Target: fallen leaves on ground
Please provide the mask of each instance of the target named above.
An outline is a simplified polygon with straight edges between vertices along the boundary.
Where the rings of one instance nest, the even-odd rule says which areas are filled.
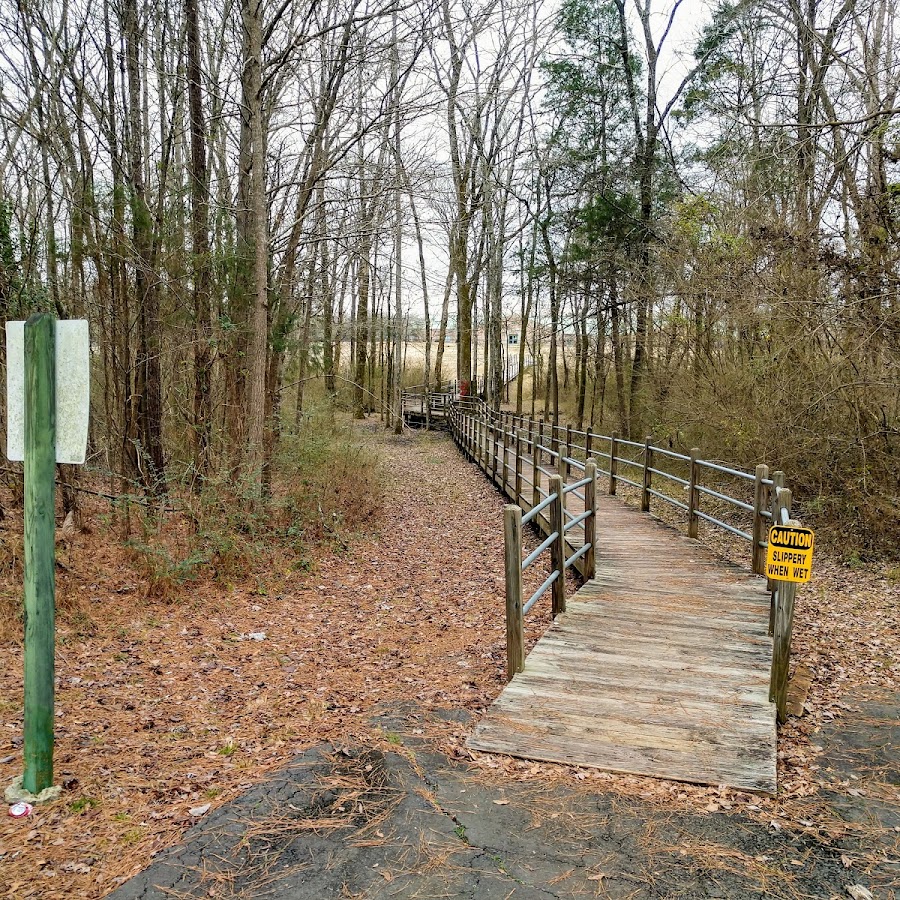
[[[73,539],[59,585],[69,610],[58,631],[56,780],[65,787],[61,800],[36,809],[28,820],[0,820],[0,856],[8,897],[101,897],[143,867],[201,817],[316,742],[397,742],[370,723],[374,709],[405,700],[426,708],[484,709],[505,684],[505,646],[502,499],[475,467],[465,462],[445,437],[421,434],[392,436],[371,421],[360,428],[359,438],[379,449],[386,486],[385,506],[370,535],[354,541],[346,551],[321,552],[310,572],[299,571],[285,551],[270,568],[231,586],[214,582],[188,588],[174,602],[152,600],[115,540],[101,527]],[[448,721],[433,738],[442,750],[474,763],[486,777],[557,780],[713,813],[738,809],[764,823],[824,834],[841,826],[825,817],[813,798],[824,782],[815,737],[823,724],[844,714],[843,698],[850,687],[897,688],[897,583],[873,572],[849,571],[819,558],[814,582],[799,593],[794,656],[815,672],[805,718],[790,721],[779,737],[779,778],[783,794],[776,800],[730,791],[472,753],[464,747],[466,727]],[[8,782],[21,772],[21,644],[14,640],[1,648],[6,661],[0,673],[0,776]],[[530,649],[550,620],[543,602],[527,619],[526,642]],[[544,579],[541,566],[527,572],[526,595]],[[102,507],[86,509],[98,521]]]
[[[361,439],[379,448],[387,493],[384,509],[370,536],[355,541],[346,552],[321,552],[310,572],[298,571],[286,552],[274,567],[230,588],[218,582],[189,587],[175,601],[152,600],[115,539],[99,527],[75,539],[59,581],[60,600],[75,613],[62,618],[58,629],[56,781],[65,787],[61,801],[37,808],[27,822],[0,819],[0,859],[10,897],[100,897],[138,871],[212,807],[222,804],[308,747],[322,741],[389,740],[368,722],[376,706],[406,700],[428,707],[482,709],[505,681],[502,502],[475,468],[466,464],[446,437],[408,434],[395,438],[371,422],[359,430]],[[2,648],[6,660],[0,676],[0,776],[8,782],[21,772],[22,647],[16,640]],[[549,622],[549,612],[536,610],[527,627],[530,646]],[[527,587],[536,587],[544,577],[536,565]],[[85,511],[98,518],[100,507]]]

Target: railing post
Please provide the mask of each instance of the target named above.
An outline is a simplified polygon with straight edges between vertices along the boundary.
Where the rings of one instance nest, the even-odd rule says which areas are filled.
[[[560,454],[559,465],[559,471],[565,484],[568,480],[570,472],[570,464],[565,460],[572,457],[572,429],[571,425],[567,425],[565,443],[563,450]]]
[[[652,453],[651,436],[646,436],[644,444],[643,480],[641,500],[641,510],[647,512],[650,508],[650,489],[652,481],[652,474],[650,470],[652,459]]]
[[[555,454],[557,454],[557,459],[558,461],[559,445],[559,427],[554,420],[550,422],[550,450]]]
[[[698,475],[698,468],[697,461],[700,453],[699,448],[692,448],[690,451],[690,466],[688,496],[688,537],[697,539],[699,532],[699,519],[697,515],[697,511],[699,507],[699,493],[697,489]]]
[[[540,474],[539,470],[540,462],[540,455],[539,444],[542,443],[540,435],[542,435],[543,427],[541,423],[540,428],[540,434],[534,433],[533,422],[529,429],[532,436],[531,452],[532,450],[532,507],[536,506],[541,500],[540,493]]]
[[[509,440],[509,436],[506,425],[501,418],[502,442],[502,454],[501,477],[501,489],[504,494],[508,492],[508,478],[507,455]]]
[[[505,505],[504,514],[505,567],[506,595],[507,680],[511,682],[515,674],[522,671],[524,666],[524,637],[522,579],[522,510],[517,505]]]
[[[596,577],[596,513],[597,509],[596,496],[596,479],[597,467],[595,459],[587,458],[585,465],[585,477],[589,480],[585,488],[585,511],[590,510],[591,514],[584,522],[584,541],[590,547],[585,556],[585,579],[590,580]]]
[[[792,582],[780,582],[777,594],[778,600],[776,610],[773,649],[773,669],[771,697],[776,704],[778,723],[783,724],[787,717],[787,694],[794,609],[797,588],[797,584]]]
[[[514,493],[514,499],[517,504],[521,503],[522,499],[522,478],[523,442],[521,433],[517,431],[515,438],[515,470]]]
[[[552,586],[552,614],[554,618],[566,609],[565,590],[565,540],[563,532],[564,522],[563,506],[564,501],[562,477],[558,473],[550,476],[549,493],[557,495],[548,508],[549,534],[557,533],[557,537],[551,545],[551,569],[560,573]]]
[[[586,429],[585,444],[585,458],[586,460],[590,459],[593,448],[593,438],[594,436],[591,428]]]
[[[618,442],[618,436],[617,432],[613,431],[610,440],[610,454],[609,477],[609,495],[614,496],[616,492],[617,458]]]
[[[776,580],[773,629],[773,651],[769,698],[776,703],[778,720],[784,722],[786,715],[787,686],[790,660],[790,646],[792,633],[794,604],[796,593],[796,583]],[[790,514],[792,498],[789,490],[782,488],[777,490],[779,511],[783,508]],[[795,525],[800,524],[789,519],[790,524]]]
[[[473,416],[473,428],[474,432],[473,441],[473,456],[474,460],[479,467],[481,467],[481,442],[482,424],[480,419]]]
[[[497,478],[498,448],[498,441],[497,424],[495,423],[491,425],[492,435],[491,445],[492,469],[492,475],[494,483],[496,484]]]
[[[771,524],[781,524],[780,511],[782,507],[782,499],[780,495],[785,483],[785,476],[783,471],[776,471],[772,476],[773,485],[771,489]],[[773,636],[775,619],[777,582],[772,579],[768,579],[767,588],[770,592],[770,613],[768,635]],[[788,515],[790,510],[788,506]]]
[[[528,448],[532,458],[532,484],[534,484],[534,475],[536,474],[534,470],[535,439],[534,424],[533,420],[528,419]]]
[[[765,531],[765,518],[761,515],[765,507],[766,495],[764,480],[768,478],[768,466],[763,464],[756,466],[754,488],[752,537],[753,541],[751,563],[753,572],[760,575],[765,572],[765,556],[763,544]]]

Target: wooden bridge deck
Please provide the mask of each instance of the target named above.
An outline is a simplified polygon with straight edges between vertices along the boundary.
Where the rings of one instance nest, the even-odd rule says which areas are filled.
[[[769,793],[776,792],[776,711],[768,696],[773,641],[767,634],[770,601],[765,580],[726,562],[659,521],[612,498],[600,496],[597,513],[598,547],[596,577],[584,584],[526,658],[524,671],[516,675],[478,724],[467,743],[473,749],[527,758]]]

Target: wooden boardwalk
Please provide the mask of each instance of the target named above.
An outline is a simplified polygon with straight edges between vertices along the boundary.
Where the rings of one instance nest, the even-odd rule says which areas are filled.
[[[726,562],[661,522],[605,495],[598,500],[596,577],[584,584],[526,658],[524,669],[510,682],[468,738],[469,748],[527,758],[769,793],[776,792],[776,712],[768,697],[773,640],[767,635],[770,599],[765,579]]]

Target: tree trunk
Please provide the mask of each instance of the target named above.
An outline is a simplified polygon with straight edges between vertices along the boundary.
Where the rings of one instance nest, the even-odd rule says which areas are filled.
[[[138,317],[139,354],[137,361],[137,381],[130,405],[130,432],[141,446],[143,453],[142,478],[145,488],[153,494],[165,494],[165,464],[162,440],[162,402],[160,349],[159,293],[152,262],[153,248],[153,227],[145,192],[143,151],[144,125],[139,60],[141,31],[139,27],[136,0],[124,0],[123,7],[126,65],[128,87],[130,139],[130,176],[132,229],[135,257],[135,282]]]
[[[368,405],[366,400],[365,389],[367,370],[367,350],[369,338],[368,308],[370,283],[371,223],[364,216],[362,220],[363,232],[358,254],[357,297],[355,327],[356,345],[354,399],[354,418],[364,419]]]
[[[449,317],[449,300],[452,289],[453,277],[453,270],[451,266],[447,272],[442,303],[436,356],[434,377],[436,386],[440,389],[442,381],[442,365],[446,341],[446,336]]]
[[[248,382],[246,419],[247,429],[245,475],[252,492],[261,495],[265,460],[266,386],[268,348],[268,217],[266,203],[266,152],[261,63],[263,30],[261,0],[242,0],[241,11],[246,53],[243,63],[245,76],[242,80],[242,102],[249,120],[250,158],[249,198],[253,230],[252,241],[253,246],[252,277],[253,299],[249,324],[247,363]]]
[[[197,478],[194,482],[195,490],[200,491],[209,473],[212,418],[211,377],[212,345],[210,248],[208,235],[209,219],[209,185],[206,160],[206,127],[202,98],[202,74],[200,62],[200,41],[197,0],[185,0],[187,51],[187,72],[191,143],[189,169],[191,192],[192,272],[194,347],[193,457]]]
[[[625,355],[621,331],[621,320],[615,268],[609,272],[609,288],[611,327],[611,337],[613,348],[616,388],[616,401],[620,434],[629,434],[629,423],[625,393],[624,361]]]

